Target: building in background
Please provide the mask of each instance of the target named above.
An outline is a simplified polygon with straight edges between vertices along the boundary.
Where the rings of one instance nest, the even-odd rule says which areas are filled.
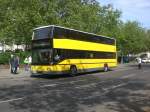
[[[25,51],[25,45],[24,44],[20,45],[13,44],[11,45],[4,44],[0,43],[0,53],[8,51],[12,51],[19,50]]]

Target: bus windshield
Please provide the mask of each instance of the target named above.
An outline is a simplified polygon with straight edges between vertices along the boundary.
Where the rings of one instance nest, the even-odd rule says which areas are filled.
[[[37,49],[33,51],[32,54],[32,64],[50,64],[52,61],[52,50],[50,49]]]

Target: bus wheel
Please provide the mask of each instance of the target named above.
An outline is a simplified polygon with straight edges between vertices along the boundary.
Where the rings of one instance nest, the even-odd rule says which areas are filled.
[[[104,72],[107,72],[109,69],[108,64],[106,62],[104,65]]]
[[[75,65],[71,65],[70,70],[70,74],[71,76],[75,76],[77,73],[77,69]]]

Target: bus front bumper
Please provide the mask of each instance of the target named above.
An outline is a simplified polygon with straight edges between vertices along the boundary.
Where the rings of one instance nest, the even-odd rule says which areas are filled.
[[[60,71],[62,72],[58,71],[60,72],[56,71],[31,71],[31,76],[35,76],[48,75],[57,75],[69,73],[66,71]]]

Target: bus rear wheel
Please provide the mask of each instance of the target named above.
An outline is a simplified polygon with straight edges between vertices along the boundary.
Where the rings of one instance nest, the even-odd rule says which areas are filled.
[[[72,76],[76,76],[77,74],[77,69],[75,65],[71,65],[70,70],[70,75]]]
[[[104,72],[107,72],[109,69],[108,64],[106,62],[104,65]]]

